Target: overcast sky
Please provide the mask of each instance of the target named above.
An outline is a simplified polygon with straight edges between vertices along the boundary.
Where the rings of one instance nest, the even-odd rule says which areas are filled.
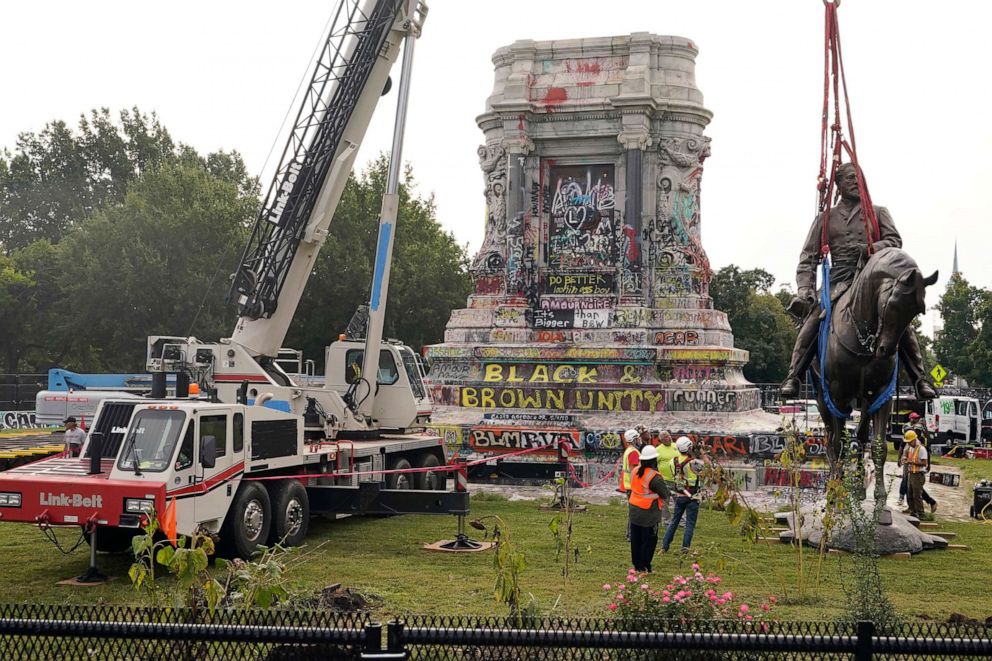
[[[429,0],[430,14],[417,46],[404,160],[412,163],[421,193],[435,193],[441,223],[474,253],[483,238],[483,186],[475,151],[483,138],[475,122],[493,85],[492,52],[518,39],[557,39],[617,35],[640,31],[688,37],[698,44],[697,83],[714,118],[706,133],[713,139],[702,187],[702,237],[713,266],[764,267],[781,282],[793,283],[796,259],[814,212],[822,77],[823,5],[817,0],[503,0]],[[100,106],[156,111],[174,138],[202,151],[238,150],[266,185],[273,165],[261,170],[333,5],[333,0],[225,1],[45,1],[0,3],[1,146],[12,147],[19,131],[37,131],[50,119],[74,122],[80,113]],[[992,62],[992,3],[976,0],[844,0],[839,15],[859,152],[875,202],[889,208],[911,254],[927,273],[939,268],[941,279],[927,297],[933,305],[946,283],[956,238],[962,271],[976,285],[992,287],[992,261],[985,257],[992,243],[992,123],[989,111],[989,66]],[[390,146],[394,93],[380,105],[359,159],[365,161]]]

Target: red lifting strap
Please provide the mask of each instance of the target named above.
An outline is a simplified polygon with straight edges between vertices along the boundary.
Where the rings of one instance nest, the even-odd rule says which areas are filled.
[[[857,173],[858,186],[861,203],[861,214],[869,241],[868,248],[869,255],[873,252],[873,243],[881,238],[877,219],[862,169],[858,161],[853,123],[842,58],[837,10],[841,0],[824,0],[825,10],[824,75],[824,89],[821,131],[821,156],[818,180],[818,209],[821,220],[821,258],[829,254],[828,233],[828,221],[836,184],[836,171],[841,162],[842,153],[846,152]],[[850,143],[845,139],[841,120],[840,93],[843,93],[846,116],[847,132],[850,137]],[[833,103],[833,123],[829,121],[831,99]],[[831,154],[829,176],[827,172],[828,152]]]

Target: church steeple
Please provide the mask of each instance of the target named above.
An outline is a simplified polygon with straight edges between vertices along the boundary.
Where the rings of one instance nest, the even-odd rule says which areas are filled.
[[[955,238],[952,272],[952,277],[959,274],[958,260],[957,243]]]

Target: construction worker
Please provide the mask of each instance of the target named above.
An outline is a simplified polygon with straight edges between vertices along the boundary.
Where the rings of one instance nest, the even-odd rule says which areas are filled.
[[[926,472],[930,471],[930,460],[929,433],[919,414],[913,412],[908,415],[909,422],[904,431],[904,437],[910,431],[914,432],[927,452],[927,461]],[[902,506],[908,491],[908,466],[905,462],[907,442],[899,450],[898,464],[902,469],[902,478],[900,482],[898,504]],[[936,512],[937,502],[924,488],[922,492],[922,500],[930,506],[931,513]]]
[[[652,572],[651,563],[658,543],[658,526],[660,521],[662,504],[669,494],[668,488],[657,470],[658,462],[658,452],[654,446],[648,445],[639,454],[639,465],[632,475],[628,509],[629,513],[631,558],[634,569],[640,572]]]
[[[624,450],[621,460],[619,478],[618,491],[622,492],[629,499],[631,491],[631,485],[632,473],[639,463],[639,454],[641,446],[640,442],[641,434],[635,429],[629,429],[622,435]],[[626,537],[628,541],[631,539],[630,519],[628,513]]]
[[[63,439],[66,445],[66,449],[71,456],[78,457],[86,438],[86,432],[78,428],[76,418],[72,416],[66,418],[64,422],[65,430]]]
[[[669,488],[670,494],[674,489],[674,477],[672,461],[679,454],[676,448],[671,434],[667,431],[662,431],[659,438],[659,443],[656,447],[658,454],[658,461],[659,471]],[[669,499],[666,499],[663,506],[662,517],[662,525],[666,526],[671,517],[672,511],[669,503]]]
[[[928,464],[929,455],[914,430],[910,430],[905,433],[904,438],[907,443],[904,449],[905,457],[903,464],[907,466],[908,478],[908,509],[903,512],[910,514],[918,518],[922,518],[923,510],[923,501],[922,494],[924,489],[926,468]]]
[[[699,473],[710,460],[705,454],[702,459],[695,459],[692,454],[693,443],[687,436],[680,436],[674,444],[679,455],[671,460],[674,488],[674,509],[672,518],[667,527],[662,545],[663,552],[667,552],[675,535],[683,514],[687,517],[683,536],[682,551],[687,552],[691,544],[697,518],[701,496],[699,492],[700,481]]]

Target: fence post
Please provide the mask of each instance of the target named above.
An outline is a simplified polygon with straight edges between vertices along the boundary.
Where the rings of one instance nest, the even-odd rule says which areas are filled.
[[[404,659],[408,658],[408,653],[405,648],[404,639],[404,623],[399,620],[393,620],[387,624],[387,652],[394,654],[391,658],[400,659]]]
[[[857,621],[857,646],[855,654],[855,661],[870,661],[873,657],[873,642],[875,631],[874,623],[870,621]]]
[[[362,658],[370,658],[366,655],[375,655],[382,652],[382,627],[380,623],[367,623],[364,628],[364,641],[362,653]]]

